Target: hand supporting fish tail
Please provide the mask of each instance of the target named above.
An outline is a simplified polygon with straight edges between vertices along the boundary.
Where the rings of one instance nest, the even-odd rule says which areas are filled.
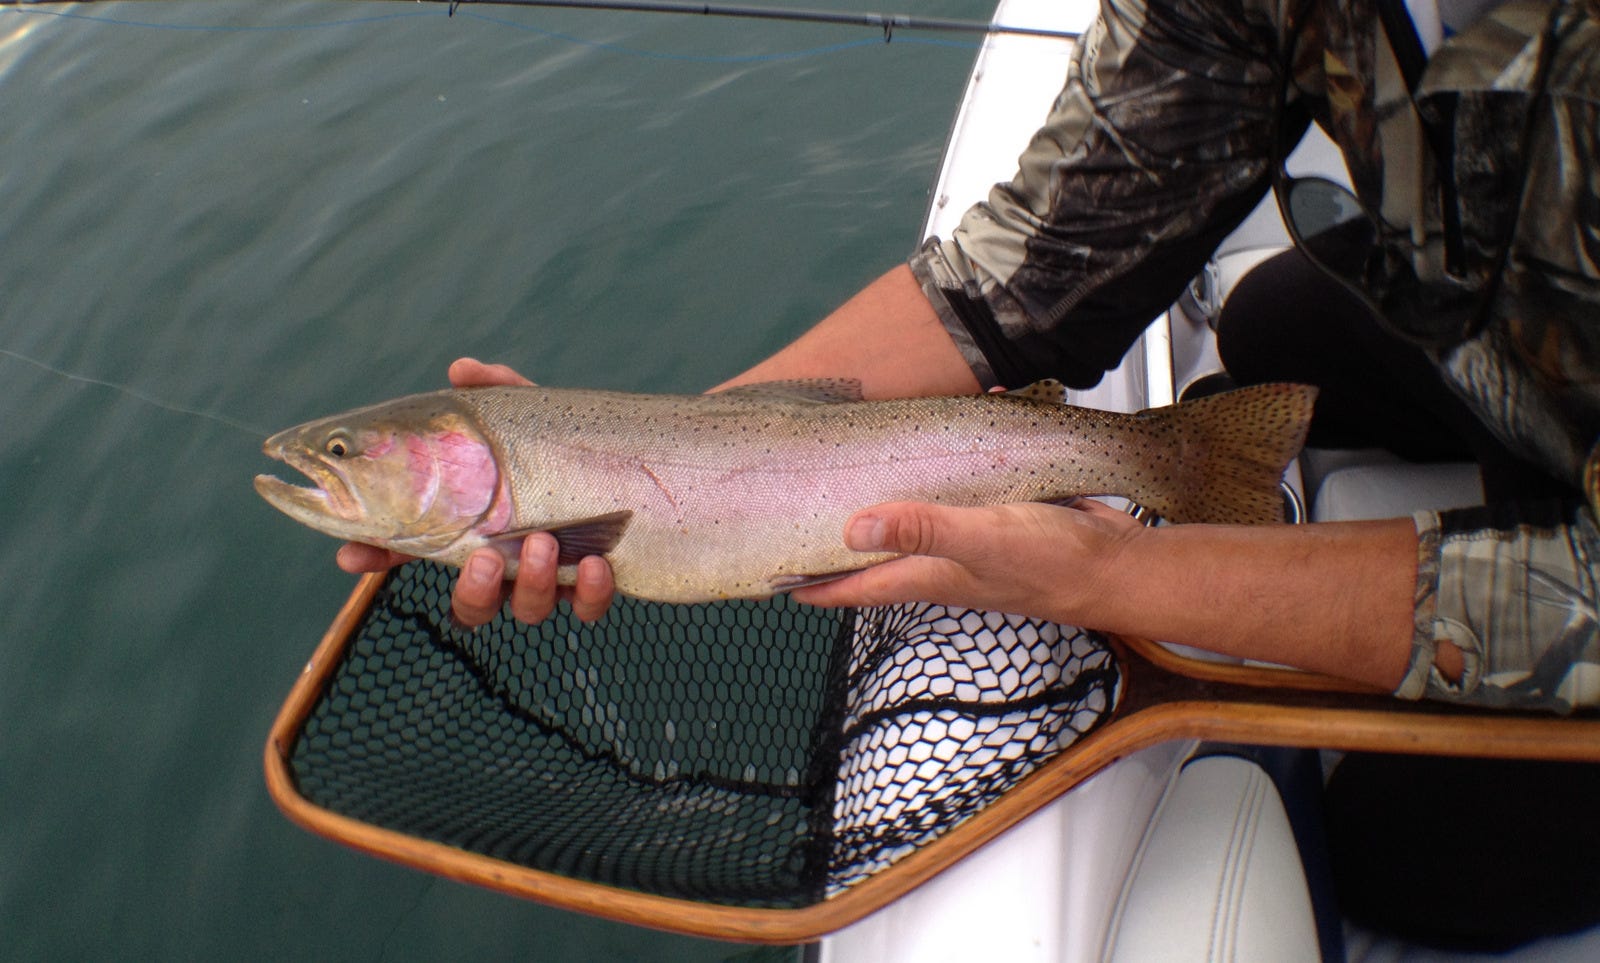
[[[902,558],[876,565],[835,581],[794,591],[797,600],[816,605],[862,606],[911,601],[928,601],[996,611],[1017,612],[1080,625],[1086,613],[1084,602],[1095,595],[1095,572],[1114,561],[1123,540],[1143,527],[1130,515],[1091,499],[1077,499],[1065,506],[1032,503],[973,508],[962,508],[914,502],[889,503],[864,510],[849,519],[844,540],[855,552],[898,552]]]

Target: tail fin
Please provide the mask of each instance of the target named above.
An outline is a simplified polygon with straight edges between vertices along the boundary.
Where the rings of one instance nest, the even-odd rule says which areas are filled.
[[[1276,383],[1249,387],[1143,412],[1138,416],[1176,455],[1178,484],[1135,500],[1172,522],[1251,523],[1283,522],[1284,501],[1278,486],[1287,467],[1304,444],[1317,388],[1300,384]]]

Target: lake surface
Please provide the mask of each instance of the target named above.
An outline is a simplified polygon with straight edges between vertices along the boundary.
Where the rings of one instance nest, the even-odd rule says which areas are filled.
[[[334,543],[275,514],[251,490],[266,432],[365,402],[442,386],[447,362],[463,354],[505,361],[549,384],[696,391],[760,360],[911,249],[974,43],[836,27],[503,7],[389,3],[168,0],[0,9],[0,540],[0,959],[739,960],[749,948],[674,937],[559,912],[362,857],[291,827],[267,799],[259,762],[271,718],[354,580],[332,566]],[[984,19],[991,7],[971,0],[914,0],[884,10]]]

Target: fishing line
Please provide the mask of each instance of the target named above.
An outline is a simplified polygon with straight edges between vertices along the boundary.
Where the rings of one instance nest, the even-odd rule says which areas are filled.
[[[880,30],[885,44],[896,39],[895,30],[978,34],[1007,34],[1064,39],[1077,39],[1078,33],[954,19],[917,17],[906,15],[749,6],[667,0],[405,0],[410,3],[443,6],[446,18],[474,19],[500,26],[540,33],[563,41],[637,56],[718,62],[791,59],[843,51],[864,45],[870,41],[856,41],[792,52],[745,56],[689,56],[651,52],[577,38],[517,22],[467,11],[466,7],[503,6],[682,15],[855,26]],[[245,25],[162,23],[41,8],[55,6],[69,0],[0,0],[0,14],[35,15],[124,27],[205,32],[276,32],[342,28],[439,14],[418,11],[393,13],[301,24]],[[67,371],[11,350],[0,348],[0,354],[70,381],[106,388],[160,409],[213,422],[259,439],[270,432],[228,416],[171,403],[126,385]],[[949,42],[914,38],[902,42],[955,45]],[[103,0],[74,0],[73,8],[88,6]],[[365,0],[369,2],[391,2],[395,0]]]
[[[70,381],[107,388],[142,402],[173,413],[201,418],[250,435],[253,439],[260,440],[271,433],[267,430],[217,413],[190,408],[166,401],[143,392],[130,386],[75,373],[58,368],[47,363],[8,349],[0,348],[0,354],[28,364]]]
[[[16,14],[29,14],[115,26],[183,31],[229,33],[298,31],[363,25],[396,20],[438,15],[425,12],[401,12],[313,23],[264,25],[236,25],[181,23],[162,23],[136,20],[107,15],[91,15],[67,11],[35,8],[60,2],[70,2],[75,6],[91,4],[100,0],[0,0],[0,12],[8,8]]]

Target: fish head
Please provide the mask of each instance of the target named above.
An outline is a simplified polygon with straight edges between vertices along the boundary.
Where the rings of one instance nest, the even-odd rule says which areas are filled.
[[[435,556],[505,508],[500,468],[493,445],[469,409],[450,391],[404,398],[307,423],[275,434],[264,443],[263,453],[298,470],[313,483],[310,487],[291,484],[269,474],[256,477],[255,488],[270,504],[301,523],[329,535],[421,556]]]

